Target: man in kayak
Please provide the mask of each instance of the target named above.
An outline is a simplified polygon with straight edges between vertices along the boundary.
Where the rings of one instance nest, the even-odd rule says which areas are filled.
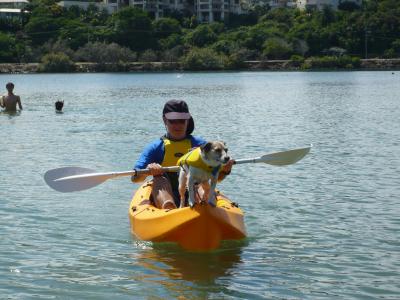
[[[162,171],[161,167],[176,166],[179,158],[194,148],[206,143],[204,139],[200,137],[191,135],[194,129],[194,121],[189,111],[187,103],[181,100],[170,100],[164,105],[163,114],[163,121],[167,131],[165,135],[147,145],[134,166],[134,169],[149,169],[152,176],[154,177],[153,182],[152,196],[156,206],[165,209],[172,209],[179,206],[178,177],[178,173],[167,173]],[[233,160],[226,164],[220,173],[219,180],[221,180],[230,173],[233,164]],[[148,175],[140,175],[132,176],[131,180],[135,183],[142,182]]]
[[[0,102],[0,106],[6,110],[4,111],[16,111],[17,109],[17,103],[20,110],[22,110],[22,106],[21,101],[19,96],[13,94],[14,84],[10,82],[6,84],[6,88],[8,92],[8,94],[2,97]]]

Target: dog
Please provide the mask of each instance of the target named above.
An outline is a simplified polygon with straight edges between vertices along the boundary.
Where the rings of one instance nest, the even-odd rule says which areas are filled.
[[[211,205],[215,207],[215,189],[219,173],[222,166],[228,162],[231,158],[227,155],[228,150],[225,143],[220,141],[212,141],[192,150],[179,159],[178,163],[180,167],[179,178],[180,209],[185,206],[185,199],[186,187],[189,192],[189,197],[188,201],[191,208],[195,205],[195,195],[196,189],[195,185],[200,185],[203,187],[204,193],[201,201],[206,201]]]
[[[55,108],[57,112],[61,112],[63,108],[64,104],[64,101],[57,100],[55,103]]]

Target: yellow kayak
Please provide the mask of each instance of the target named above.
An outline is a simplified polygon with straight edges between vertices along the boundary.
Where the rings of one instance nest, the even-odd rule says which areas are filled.
[[[243,217],[243,211],[222,194],[218,192],[217,196],[216,207],[213,207],[207,204],[202,205],[198,204],[193,208],[188,207],[170,210],[157,208],[151,203],[150,198],[152,186],[152,182],[150,181],[143,184],[136,192],[133,197],[129,207],[129,217],[131,225],[131,232],[138,238],[142,240],[156,242],[176,242],[183,248],[192,251],[207,251],[215,249],[219,247],[221,240],[236,240],[243,239],[246,235]]]

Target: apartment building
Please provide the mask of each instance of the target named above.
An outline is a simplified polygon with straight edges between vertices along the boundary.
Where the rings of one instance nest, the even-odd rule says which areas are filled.
[[[296,0],[268,0],[267,3],[271,9],[283,7],[296,7]]]
[[[109,14],[116,12],[119,8],[119,4],[118,0],[102,0],[101,2],[87,1],[76,1],[64,0],[66,1],[61,1],[57,4],[63,7],[68,8],[72,6],[77,6],[81,8],[86,10],[87,9],[89,5],[95,5],[98,9],[102,10],[105,9]]]
[[[361,6],[362,2],[362,0],[297,0],[296,6],[300,9],[317,9],[321,10],[325,7],[330,7],[334,9],[337,9],[339,5],[343,2],[352,2],[360,6]]]
[[[130,0],[129,5],[135,7],[145,10],[156,18],[164,17],[167,11],[182,11],[186,10],[196,15],[199,22],[206,22],[221,21],[227,19],[230,13],[240,14],[245,11],[242,7],[242,1],[246,0],[196,0],[192,1],[182,0]]]
[[[3,19],[20,19],[22,15],[23,14],[28,12],[24,9],[29,3],[27,0],[0,0],[0,18]]]
[[[326,5],[336,9],[341,2],[349,1],[361,5],[362,0],[102,0],[102,2],[89,2],[64,0],[58,3],[64,7],[68,7],[76,5],[84,9],[91,3],[101,9],[105,8],[110,14],[123,7],[130,6],[142,9],[157,19],[166,16],[167,12],[176,11],[187,11],[196,15],[198,21],[206,23],[226,20],[230,14],[244,14],[248,12],[248,7],[257,3],[268,4],[272,9],[282,7],[288,7],[304,9],[310,8],[315,9],[323,9]],[[27,1],[25,0],[0,0],[1,1]]]

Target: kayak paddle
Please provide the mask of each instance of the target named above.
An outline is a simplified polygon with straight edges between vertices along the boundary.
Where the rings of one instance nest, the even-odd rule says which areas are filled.
[[[126,176],[130,176],[140,174],[149,174],[149,169],[143,169],[118,172],[99,173],[91,169],[79,167],[63,167],[50,170],[45,173],[44,178],[45,182],[52,188],[57,191],[65,193],[89,189],[100,184],[109,179]],[[281,166],[293,164],[302,159],[311,150],[312,144],[308,147],[267,154],[257,158],[235,160],[235,164],[256,163],[260,163],[260,162],[276,166]],[[179,166],[173,166],[171,167],[163,167],[162,170],[166,172],[176,172],[179,170]]]
[[[45,182],[52,188],[57,191],[66,193],[69,192],[79,191],[89,189],[100,184],[109,179],[126,176],[132,176],[138,174],[148,174],[150,170],[146,169],[133,170],[120,172],[115,172],[99,173],[91,169],[78,167],[62,167],[47,171],[44,176]],[[161,169],[166,172],[176,172],[180,169],[177,165],[172,167],[165,167]]]

